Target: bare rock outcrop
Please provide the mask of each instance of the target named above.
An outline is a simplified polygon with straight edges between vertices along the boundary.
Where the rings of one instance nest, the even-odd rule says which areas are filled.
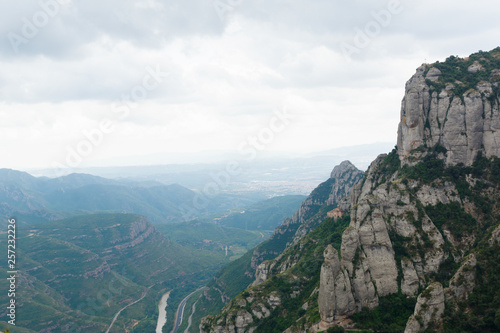
[[[406,93],[402,102],[401,113],[401,119],[398,130],[398,152],[402,161],[406,163],[411,162],[409,158],[412,151],[422,146],[432,148],[438,144],[447,149],[446,160],[447,165],[455,165],[461,163],[465,165],[471,165],[480,150],[488,157],[500,155],[500,113],[497,94],[498,88],[498,82],[481,81],[475,86],[469,89],[462,94],[456,94],[453,89],[465,87],[463,82],[453,82],[446,84],[445,88],[440,91],[433,89],[432,83],[437,81],[441,75],[439,69],[427,64],[418,68],[416,74],[406,83]],[[482,66],[476,61],[468,68],[468,72],[473,74],[483,70]]]
[[[245,310],[239,310],[235,315],[233,320],[227,319],[226,322],[219,321],[215,327],[210,331],[216,333],[251,333],[255,331],[255,327],[252,327],[253,319],[252,314]],[[207,318],[203,318],[201,322],[200,329],[203,333],[202,327],[207,324],[208,320]]]
[[[319,297],[318,300],[322,323],[319,326],[328,327],[337,324],[348,315],[354,313],[356,309],[353,294],[352,296],[350,281],[345,270],[342,269],[338,256],[338,252],[329,244],[324,253],[324,262],[321,268]]]
[[[382,154],[373,161],[361,181],[351,181],[346,175],[354,175],[355,171],[349,163],[343,163],[303,204],[297,213],[276,230],[273,236],[295,234],[287,246],[297,252],[278,255],[276,259],[257,266],[257,279],[250,290],[255,291],[267,284],[262,282],[287,271],[288,284],[295,285],[299,279],[289,269],[304,261],[297,253],[301,251],[301,238],[325,219],[318,214],[320,205],[336,202],[338,207],[350,216],[350,223],[341,236],[340,256],[331,244],[327,246],[323,254],[317,303],[321,321],[314,324],[314,330],[325,330],[336,325],[352,328],[349,316],[365,307],[375,309],[381,297],[398,293],[411,297],[417,296],[419,290],[425,289],[418,297],[414,312],[408,320],[405,332],[438,331],[442,328],[442,319],[446,304],[456,305],[467,301],[478,282],[477,278],[480,253],[473,253],[479,241],[493,245],[500,241],[500,226],[491,232],[495,217],[500,211],[498,200],[500,190],[497,177],[498,163],[492,156],[500,157],[500,69],[494,69],[500,58],[499,51],[492,55],[496,61],[481,58],[477,61],[450,57],[450,61],[457,66],[435,64],[421,66],[406,85],[406,92],[402,103],[397,146],[390,154]],[[261,294],[259,301],[272,308],[271,303]],[[437,281],[450,282],[446,289]],[[302,309],[308,311],[309,302],[305,302]],[[293,325],[287,332],[293,332],[297,325]],[[454,271],[457,263],[462,263],[459,269]],[[351,188],[347,191],[342,190],[344,185]],[[262,288],[258,293],[270,293]],[[327,240],[322,247],[333,241]]]
[[[337,166],[335,166],[330,175],[330,179],[334,180],[330,193],[327,200],[327,205],[332,205],[336,204],[349,194],[354,185],[362,178],[363,172],[358,169],[349,161],[343,161]]]
[[[270,266],[269,268],[270,263],[268,262],[264,262],[257,266],[255,276],[255,280],[252,284],[252,286],[257,285],[267,280],[268,278],[269,270]]]
[[[476,284],[476,271],[477,259],[475,253],[471,253],[467,258],[466,257],[464,262],[458,270],[454,275],[450,281],[450,285],[445,291],[446,300],[455,303],[462,301],[466,301],[473,290]]]
[[[298,212],[298,222],[300,223],[291,244],[296,243],[299,239],[303,237],[324,220],[325,216],[322,216],[315,220],[309,221],[308,220],[315,211],[314,207],[307,207],[310,206],[336,205],[345,197],[349,194],[351,190],[362,178],[364,173],[358,169],[349,161],[343,161],[332,170],[329,180],[319,186],[303,204]],[[310,214],[304,214],[303,215],[304,210]],[[326,191],[327,197],[322,193]],[[296,215],[292,219],[293,221]]]
[[[488,241],[489,245],[491,246],[497,243],[500,243],[500,226],[498,226],[492,233],[492,235]]]
[[[431,326],[435,332],[437,331],[441,325],[442,321],[442,315],[444,314],[445,306],[445,300],[443,287],[439,282],[435,282],[427,287],[418,297],[414,313],[408,321],[405,331],[405,333],[417,333],[426,329]]]
[[[299,209],[291,218],[287,218],[280,226],[275,229],[270,241],[278,241],[290,234],[293,234],[287,242],[287,247],[296,243],[325,219],[326,215],[317,215],[320,208],[325,205],[336,205],[344,198],[350,194],[352,189],[362,178],[364,173],[358,169],[349,161],[343,161],[339,165],[335,166],[330,175],[330,179],[319,185],[301,205]],[[251,285],[256,285],[267,280],[270,263],[263,263],[265,257],[273,254],[278,257],[279,252],[271,253],[267,250],[258,250],[254,251],[251,263],[251,267],[255,270],[255,280]],[[350,208],[350,203],[343,202],[342,210],[348,211]],[[291,262],[280,270],[283,271],[295,263]]]
[[[416,270],[412,261],[407,258],[402,258],[401,263],[402,271],[403,275],[401,283],[401,290],[403,294],[411,296],[416,294],[420,285],[418,276]]]
[[[325,262],[324,267],[330,267],[328,274],[321,274],[319,301],[323,322],[333,324],[333,319],[349,314],[350,308],[342,313],[337,306],[337,291],[330,272],[335,266],[335,272],[347,272],[346,277],[357,311],[364,307],[373,308],[378,305],[379,297],[399,292],[414,297],[420,288],[428,285],[430,276],[437,273],[444,262],[451,257],[458,263],[472,247],[475,239],[473,234],[457,239],[445,223],[436,223],[428,215],[426,207],[454,204],[468,214],[475,211],[474,204],[463,198],[457,184],[445,178],[430,182],[404,176],[403,166],[413,167],[429,155],[445,162],[445,166],[472,165],[480,153],[485,157],[500,156],[500,134],[499,83],[494,70],[489,74],[492,80],[473,79],[469,82],[446,82],[442,71],[434,65],[423,65],[417,69],[416,74],[406,83],[406,92],[402,102],[397,148],[393,153],[380,155],[370,166],[364,177],[338,205],[350,208],[351,223],[342,236],[340,265]],[[452,280],[447,295],[458,300],[466,298],[474,286],[475,275],[473,255],[468,258]],[[477,61],[462,70],[468,78],[477,73],[485,77],[486,68]],[[499,239],[500,231],[495,230],[491,239]],[[472,186],[476,183],[469,175],[466,181]],[[480,221],[482,214],[475,214],[473,218]],[[420,327],[428,327],[428,322],[424,320]],[[413,321],[409,327],[417,325]],[[456,251],[445,250],[451,247]]]

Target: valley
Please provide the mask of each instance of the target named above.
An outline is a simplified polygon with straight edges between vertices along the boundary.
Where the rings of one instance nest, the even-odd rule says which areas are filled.
[[[93,172],[114,173],[115,179],[81,173],[52,178],[9,169],[0,169],[0,212],[5,221],[16,218],[16,275],[16,327],[0,320],[0,328],[22,333],[93,332],[122,332],[279,333],[366,331],[399,332],[496,332],[500,327],[500,313],[498,252],[500,241],[500,115],[499,110],[500,48],[487,52],[481,51],[462,59],[453,56],[433,64],[422,64],[406,84],[396,147],[375,157],[365,172],[346,159],[326,172],[323,166],[333,155],[287,159],[283,158],[246,165],[248,172],[224,183],[216,172],[218,165],[170,166],[158,174],[158,166],[116,170],[102,169]],[[0,318],[7,318],[9,301],[2,300]],[[2,279],[0,287],[7,291],[10,281]],[[7,248],[7,237],[2,237],[0,247]]]
[[[0,333],[500,333],[500,1],[373,0],[369,1],[247,0],[2,0],[0,8],[0,250]]]
[[[34,177],[26,173],[10,170],[0,170],[0,185],[3,197],[3,215],[17,218],[19,300],[17,326],[11,328],[11,332],[122,332],[126,330],[137,332],[161,331],[164,323],[166,331],[173,328],[176,311],[183,298],[206,284],[219,268],[243,255],[249,250],[269,237],[269,232],[287,216],[294,214],[303,196],[285,196],[266,199],[264,195],[222,195],[212,201],[221,208],[201,210],[199,219],[184,223],[178,206],[191,201],[195,193],[178,185],[163,185],[111,180],[83,174],[74,174],[54,179]],[[221,223],[235,214],[252,223]],[[260,225],[255,224],[255,218],[264,216],[272,209],[277,210]],[[258,205],[252,203],[260,198],[265,198]],[[147,213],[147,217],[131,213],[136,212]],[[6,246],[6,240],[1,238],[0,246]],[[0,286],[6,286],[7,281],[1,281]],[[160,310],[162,301],[167,306]],[[186,323],[189,317],[180,315],[184,319]]]
[[[201,319],[200,331],[206,333],[237,332],[352,332],[363,331],[415,333],[420,332],[496,332],[500,329],[499,267],[500,221],[500,152],[498,143],[500,132],[499,89],[500,51],[498,47],[488,52],[481,51],[464,58],[451,56],[443,62],[421,65],[407,82],[401,109],[397,144],[392,151],[379,155],[362,175],[336,200],[331,200],[339,191],[334,187],[339,180],[334,169],[330,179],[316,188],[294,216],[277,228],[269,240],[247,255],[223,268],[208,285],[213,291],[204,295],[207,305],[220,294],[222,298],[218,306],[206,306],[206,312],[211,314]],[[238,261],[244,271],[237,280],[223,279],[225,274],[236,275]],[[342,172],[342,179],[351,179],[348,173]]]

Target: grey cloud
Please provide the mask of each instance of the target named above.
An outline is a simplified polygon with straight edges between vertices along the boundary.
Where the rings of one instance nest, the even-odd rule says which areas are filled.
[[[356,0],[350,1],[328,0],[289,0],[285,1],[261,0],[105,0],[75,0],[59,8],[57,13],[28,43],[20,45],[18,54],[14,52],[7,36],[11,32],[21,33],[24,18],[32,20],[34,15],[42,10],[38,0],[0,1],[0,12],[6,16],[0,22],[0,99],[7,101],[38,102],[42,101],[53,102],[93,99],[113,101],[128,91],[143,78],[145,67],[160,62],[171,75],[170,80],[149,96],[171,103],[191,100],[198,104],[202,98],[195,92],[204,90],[204,85],[228,81],[232,86],[245,85],[263,86],[278,90],[287,88],[308,89],[324,86],[349,87],[366,87],[375,86],[391,74],[391,59],[405,59],[420,54],[429,54],[437,58],[425,60],[434,61],[451,54],[467,55],[481,48],[487,50],[496,46],[494,41],[482,40],[485,31],[499,31],[497,15],[500,4],[486,0],[478,0],[477,5],[446,0],[435,3],[429,0],[415,1],[400,1],[404,9],[371,40],[368,46],[352,56],[352,62],[339,64],[338,58],[317,58],[306,54],[302,60],[299,53],[321,47],[342,58],[341,43],[353,43],[357,29],[364,29],[367,23],[374,20],[373,13],[386,9],[392,0]],[[242,42],[238,46],[243,54],[257,64],[255,72],[262,68],[271,70],[267,73],[256,73],[253,80],[229,71],[221,64],[203,63],[191,73],[187,82],[182,68],[177,68],[167,60],[152,59],[140,52],[152,51],[169,53],[172,40],[179,38],[186,41],[180,56],[188,59],[200,57],[200,50],[191,45],[192,37],[204,38],[222,35],[223,29],[234,18],[243,20]],[[122,41],[130,43],[131,52],[102,54],[107,46],[111,51]],[[231,4],[221,21],[213,3]],[[245,65],[245,59],[236,59],[237,65],[248,71],[254,64]],[[44,5],[64,0],[40,0]],[[104,38],[110,41],[95,44]],[[290,58],[298,61],[287,62]]]
[[[251,1],[247,0],[242,2],[241,8],[236,9],[237,12],[255,20],[275,22],[276,27],[291,30],[299,30],[317,33],[327,33],[347,31],[357,24],[362,23],[371,11],[386,6],[387,1],[380,0],[376,0],[368,2],[363,0],[343,1],[322,0],[312,1],[295,0],[285,1],[271,1],[259,0]]]
[[[219,19],[211,1],[199,0],[171,0],[167,1],[151,0],[109,0],[105,1],[89,0],[84,1],[56,0],[42,0],[36,1],[0,2],[0,12],[9,14],[8,19],[0,23],[0,57],[11,57],[43,55],[53,57],[77,56],[82,44],[89,43],[104,35],[114,39],[128,41],[139,47],[158,48],[173,38],[194,35],[218,34],[222,32],[225,23]],[[69,2],[65,6],[58,3]],[[12,40],[17,47],[13,48]]]
[[[136,88],[144,85],[144,80],[148,76],[148,83],[156,87],[147,90],[147,98],[157,98],[163,96],[179,96],[185,94],[181,79],[182,74],[179,69],[165,61],[161,65],[154,62],[148,63],[136,63],[127,58],[122,62],[109,59],[100,62],[92,58],[84,62],[74,61],[52,62],[48,65],[39,61],[35,62],[30,66],[24,69],[24,62],[19,62],[9,67],[0,68],[0,83],[0,100],[12,102],[34,103],[43,102],[59,103],[64,101],[89,100],[96,100],[119,101],[129,99]],[[151,78],[150,72],[158,72],[163,74],[160,83]]]

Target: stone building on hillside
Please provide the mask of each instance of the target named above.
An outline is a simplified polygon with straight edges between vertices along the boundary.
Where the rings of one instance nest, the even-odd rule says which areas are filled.
[[[327,217],[336,219],[342,217],[343,213],[343,212],[340,208],[336,208],[328,212],[327,213]]]

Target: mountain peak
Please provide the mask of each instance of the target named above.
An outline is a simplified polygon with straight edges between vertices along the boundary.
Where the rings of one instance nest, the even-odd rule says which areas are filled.
[[[447,165],[456,165],[462,163],[466,165],[471,165],[480,151],[485,157],[500,156],[500,116],[498,95],[500,79],[500,47],[488,52],[478,52],[465,59],[452,56],[443,61],[432,64],[425,64],[419,67],[414,75],[406,84],[406,92],[402,102],[400,123],[398,130],[398,152],[401,160],[404,164],[412,162],[412,156],[417,158],[430,148],[441,147]]]
[[[343,175],[347,172],[352,172],[354,171],[359,172],[359,171],[350,161],[346,160],[342,162],[339,165],[335,166],[331,173],[330,178],[336,179],[338,178],[342,178],[342,174]]]

